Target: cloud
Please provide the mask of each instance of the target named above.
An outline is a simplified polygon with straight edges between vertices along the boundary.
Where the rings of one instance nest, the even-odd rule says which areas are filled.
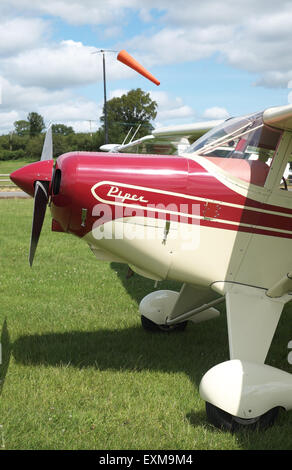
[[[19,18],[7,19],[0,23],[0,35],[1,39],[0,44],[0,56],[9,56],[30,49],[40,42],[48,31],[48,26],[46,22],[39,18]]]
[[[99,120],[81,120],[79,121],[66,121],[65,124],[73,128],[75,132],[79,132],[86,133],[96,132],[100,126],[100,124]]]
[[[13,125],[15,121],[20,119],[20,115],[17,111],[13,110],[14,111],[5,112],[1,112],[0,115],[0,133],[3,134],[9,133],[13,128]]]
[[[58,89],[89,84],[102,80],[103,75],[102,56],[94,53],[98,50],[91,46],[86,46],[79,42],[71,40],[64,40],[59,43],[30,50],[9,58],[2,60],[2,69],[5,76],[27,86],[39,86],[49,89]],[[116,60],[116,54],[108,54],[106,58],[107,78],[112,79],[125,78],[133,75],[136,73]]]
[[[236,2],[229,0],[223,3],[215,0],[206,0],[197,4],[185,0],[181,0],[179,9],[176,2],[171,2],[166,6],[164,2],[160,3],[160,7],[164,6],[165,10],[160,19],[161,28],[153,34],[149,35],[143,33],[129,40],[127,45],[147,66],[180,63],[214,57],[239,69],[253,73],[258,75],[257,85],[274,87],[287,85],[287,77],[291,79],[292,69],[289,46],[292,40],[292,3],[286,0],[281,0],[281,8],[270,0],[254,2],[250,0],[240,0]]]
[[[226,119],[230,116],[228,112],[225,108],[219,107],[212,107],[207,109],[206,109],[203,114],[203,117],[209,119],[213,119],[217,120],[222,119]]]
[[[212,56],[214,53],[223,48],[226,43],[232,40],[233,28],[226,26],[213,26],[206,28],[197,28],[190,31],[181,28],[175,29],[165,28],[150,37],[147,35],[140,35],[129,40],[126,45],[127,50],[132,50],[134,57],[139,58],[144,65],[149,67],[154,65],[177,64],[186,62],[195,61]]]
[[[98,123],[102,112],[102,104],[92,100],[86,99],[74,94],[68,90],[52,91],[36,87],[26,87],[14,84],[0,76],[0,82],[2,90],[2,103],[0,107],[0,133],[10,132],[14,127],[13,125],[16,120],[25,119],[30,111],[36,111],[44,117],[45,122],[61,123],[70,125],[74,128],[90,130],[89,121],[92,121],[92,127],[94,122]]]
[[[157,121],[166,123],[174,120],[178,121],[185,118],[193,119],[195,113],[193,109],[189,106],[184,104],[182,99],[179,97],[171,97],[168,93],[161,91],[150,91],[151,99],[157,102],[158,106]]]
[[[94,101],[83,99],[77,97],[75,98],[71,97],[71,99],[63,102],[61,105],[57,103],[55,104],[48,104],[41,106],[38,108],[41,115],[45,116],[47,121],[58,122],[81,121],[98,120],[101,114],[101,105],[97,105]]]
[[[179,4],[175,1],[133,0],[108,0],[104,2],[93,0],[52,0],[48,2],[41,2],[37,0],[2,0],[0,9],[14,8],[16,15],[22,11],[29,15],[38,14],[47,14],[49,18],[56,17],[75,25],[102,25],[105,36],[114,38],[125,28],[133,15],[145,23],[145,31],[120,44],[121,48],[128,48],[146,67],[195,61],[206,58],[214,57],[235,67],[258,75],[256,85],[267,86],[286,86],[286,81],[292,74],[289,46],[292,39],[292,3],[287,0],[281,0],[281,8],[271,0],[244,0],[219,2],[218,0],[206,0],[195,4],[187,0],[181,0]],[[94,71],[90,65],[90,46],[83,46],[77,51],[77,42],[70,45],[68,41],[35,49],[35,56],[32,51],[13,58],[4,64],[6,73],[11,77],[13,67],[22,84],[39,85],[41,80],[48,88],[55,88],[58,84],[57,72],[59,67],[60,82],[68,86],[91,83],[96,79],[101,79],[101,67]],[[48,25],[40,19],[17,19],[4,20],[9,23],[0,30],[8,39],[0,43],[0,53],[7,55],[7,51],[26,51],[40,39]],[[119,68],[111,66],[114,79],[125,76],[132,76],[129,71],[118,73]],[[31,77],[30,69],[34,72],[35,78]],[[36,63],[42,64],[38,71]],[[46,57],[48,62],[47,71],[45,65]],[[82,74],[81,68],[87,73]],[[44,69],[47,73],[46,79]]]
[[[80,0],[50,0],[46,2],[35,0],[2,0],[3,4],[2,7],[6,4],[10,4],[10,8],[14,7],[17,9],[28,10],[36,13],[45,14],[61,18],[65,21],[74,25],[82,25],[91,24],[95,25],[106,24],[111,24],[115,22],[120,22],[124,17],[126,13],[126,9],[139,6],[142,2],[133,0],[107,0],[106,2],[93,0],[83,0],[81,3]]]
[[[0,0],[0,66],[3,89],[1,111],[1,124],[25,117],[27,112],[34,110],[46,113],[49,118],[78,123],[85,128],[87,120],[98,119],[101,105],[77,95],[79,87],[102,81],[102,55],[94,54],[97,44],[84,43],[78,40],[68,39],[73,29],[66,29],[66,41],[52,40],[54,17],[74,25],[101,26],[109,46],[115,49],[125,48],[150,71],[157,65],[178,64],[211,58],[238,69],[252,73],[255,85],[267,87],[287,87],[288,81],[292,80],[292,67],[289,45],[292,40],[292,4],[290,0],[281,0],[280,5],[271,0],[226,0],[222,2],[215,0],[194,3],[187,0],[176,1],[172,0],[111,0],[104,2],[93,0],[52,0],[46,3],[35,0]],[[195,116],[195,111],[178,97],[174,97],[164,92],[154,92],[150,94],[159,104],[158,119],[164,122],[191,119]],[[108,54],[106,58],[107,79],[111,81],[136,77],[136,72],[117,61],[115,55]],[[209,119],[225,118],[228,114],[225,108],[213,107],[205,110],[203,116]],[[136,34],[124,41],[121,31],[128,27],[133,18],[139,22],[139,29],[135,28]],[[110,98],[125,92],[122,84],[117,84],[115,90],[109,94]],[[116,42],[118,33],[123,42]]]
[[[125,94],[126,94],[130,91],[129,90],[123,89],[114,89],[116,90],[111,90],[109,96],[110,99],[115,98],[119,98]]]
[[[55,102],[59,103],[67,99],[71,96],[70,92],[66,90],[49,91],[40,87],[27,87],[12,83],[5,78],[0,76],[0,82],[2,93],[2,98],[1,111],[12,109],[16,109],[23,110],[23,112],[27,112],[31,111],[32,107],[43,105],[43,104]]]

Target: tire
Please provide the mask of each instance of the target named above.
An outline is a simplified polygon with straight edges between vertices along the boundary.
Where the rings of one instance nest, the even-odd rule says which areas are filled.
[[[244,419],[234,416],[215,406],[207,402],[206,403],[206,412],[208,420],[216,427],[222,430],[225,430],[230,432],[234,432],[242,430],[254,430],[258,429],[263,430],[273,425],[279,411],[279,407],[274,408],[270,410],[264,414],[258,417],[249,419]]]
[[[168,333],[176,331],[177,332],[184,331],[186,327],[187,323],[187,321],[173,325],[159,325],[150,320],[146,317],[142,315],[141,316],[141,322],[142,326],[146,331],[151,332],[164,332]]]

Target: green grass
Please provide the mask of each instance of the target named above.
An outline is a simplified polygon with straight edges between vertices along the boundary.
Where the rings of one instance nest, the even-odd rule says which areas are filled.
[[[206,422],[205,405],[197,390],[202,376],[211,366],[228,359],[228,346],[226,322],[224,308],[220,318],[199,325],[189,324],[185,332],[174,334],[149,334],[142,329],[137,311],[140,300],[154,289],[154,282],[136,275],[126,281],[127,267],[119,264],[98,262],[85,244],[72,236],[51,232],[48,211],[33,267],[28,265],[28,252],[33,204],[31,200],[0,200],[0,255],[1,259],[0,282],[0,330],[3,355],[0,389],[0,447],[7,449],[269,449],[292,449],[291,429],[292,413],[281,412],[274,427],[266,431],[232,434],[218,430]],[[267,362],[290,372],[292,368],[287,361],[287,344],[291,338],[291,307],[289,304],[282,315]],[[157,288],[179,289],[180,285],[173,282],[161,282]]]
[[[19,168],[30,163],[32,163],[32,161],[24,160],[16,160],[14,161],[10,160],[8,161],[0,161],[0,174],[9,174]]]

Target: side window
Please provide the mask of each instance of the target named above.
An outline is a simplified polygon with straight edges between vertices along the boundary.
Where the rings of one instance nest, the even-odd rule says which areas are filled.
[[[291,189],[292,191],[292,154],[291,154],[288,161],[287,165],[286,165],[284,173],[280,183],[280,189],[283,190],[287,190]]]
[[[252,126],[237,135],[232,136],[232,138],[226,137],[225,141],[221,140],[220,145],[213,148],[203,149],[203,155],[229,173],[249,183],[259,186],[264,186],[278,145],[281,139],[282,131],[255,122]]]

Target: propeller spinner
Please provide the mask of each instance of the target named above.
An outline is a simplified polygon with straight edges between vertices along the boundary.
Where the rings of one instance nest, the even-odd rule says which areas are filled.
[[[25,166],[14,172],[10,175],[11,180],[25,192],[34,197],[34,206],[29,257],[29,261],[31,267],[32,265],[39,239],[45,216],[47,204],[49,199],[50,191],[50,184],[52,179],[53,163],[54,165],[53,154],[52,133],[52,129],[50,126],[45,137],[41,158],[39,162],[33,163]]]

